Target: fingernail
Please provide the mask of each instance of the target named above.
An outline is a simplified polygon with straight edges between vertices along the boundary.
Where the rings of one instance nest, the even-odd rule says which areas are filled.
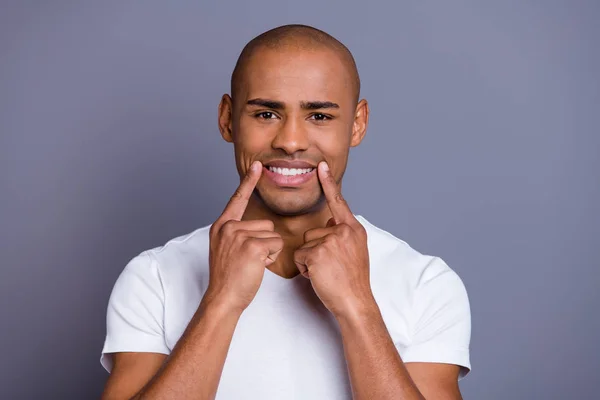
[[[260,162],[258,161],[254,161],[251,166],[251,170],[254,171],[258,171],[260,167]]]
[[[328,162],[322,162],[322,169],[324,172],[328,172],[329,171],[329,167],[327,163]]]

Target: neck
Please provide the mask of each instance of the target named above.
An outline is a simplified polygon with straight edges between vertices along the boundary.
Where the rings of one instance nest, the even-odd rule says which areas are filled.
[[[315,210],[305,214],[289,216],[278,215],[274,213],[269,209],[253,194],[249,202],[242,220],[257,220],[261,219],[270,220],[274,223],[274,228],[276,232],[280,234],[284,242],[284,247],[276,261],[267,268],[281,277],[289,279],[295,277],[299,272],[293,260],[294,251],[304,244],[304,233],[311,229],[325,227],[327,222],[332,216],[328,206],[324,200]]]

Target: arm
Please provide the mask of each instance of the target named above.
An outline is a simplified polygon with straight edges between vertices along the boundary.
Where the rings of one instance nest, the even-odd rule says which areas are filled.
[[[132,399],[157,372],[167,357],[167,354],[144,352],[118,352],[110,354],[112,361],[112,369],[104,388],[101,400]]]
[[[363,226],[356,220],[342,196],[341,189],[325,164],[321,163],[318,171],[320,180],[332,215],[325,228],[312,229],[305,233],[305,244],[295,251],[294,260],[301,273],[310,280],[315,293],[335,317],[340,327],[354,397],[358,400],[375,399],[413,400],[418,399],[461,399],[457,384],[459,369],[453,361],[457,359],[456,354],[445,346],[433,346],[437,342],[463,344],[469,324],[468,316],[465,312],[466,298],[460,290],[456,291],[458,300],[450,308],[446,307],[446,297],[434,296],[424,296],[415,313],[420,316],[413,335],[414,342],[407,354],[409,361],[437,361],[430,363],[417,363],[405,365],[391,339],[371,290],[367,234]],[[423,290],[440,294],[448,281],[430,278],[429,272]],[[435,305],[431,306],[431,298],[437,299]],[[448,271],[442,267],[439,276]],[[455,282],[454,288],[463,288]],[[449,360],[446,365],[439,363]]]
[[[232,311],[222,303],[205,296],[190,323],[169,357],[152,353],[118,353],[114,359],[114,369],[104,391],[103,399],[190,399],[211,399],[215,397],[224,363],[237,322],[241,313]]]
[[[341,331],[352,388],[355,400],[370,399],[419,400],[424,399],[462,400],[458,386],[458,376],[460,368],[456,365],[432,363],[410,363],[404,364],[390,337],[375,301],[364,311],[337,318]]]
[[[132,263],[116,284],[110,301],[107,323],[110,340],[105,353],[120,353],[115,358],[115,365],[104,394],[104,399],[152,399],[213,399],[216,394],[224,363],[237,322],[258,291],[264,275],[265,267],[275,261],[283,246],[283,240],[274,230],[273,222],[266,220],[240,221],[262,170],[260,163],[254,163],[222,214],[210,228],[209,279],[208,288],[196,312],[168,358],[156,352],[169,352],[164,343],[164,328],[162,322],[164,302],[160,292],[158,272],[149,273],[142,263]]]

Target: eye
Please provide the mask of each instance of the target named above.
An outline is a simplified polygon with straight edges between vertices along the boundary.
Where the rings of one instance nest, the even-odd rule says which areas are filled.
[[[272,119],[276,118],[276,116],[273,112],[267,111],[263,111],[265,112],[262,112],[255,114],[255,117],[261,119]]]
[[[332,118],[324,114],[320,113],[316,113],[312,115],[311,114],[311,118],[317,121],[324,121],[329,120]]]

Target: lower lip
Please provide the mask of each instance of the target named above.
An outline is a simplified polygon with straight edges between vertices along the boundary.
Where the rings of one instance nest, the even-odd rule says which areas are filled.
[[[280,174],[270,171],[267,167],[263,167],[263,172],[266,177],[277,185],[283,187],[293,187],[301,185],[313,178],[316,172],[316,167],[311,172],[302,174],[294,175],[284,175]]]

